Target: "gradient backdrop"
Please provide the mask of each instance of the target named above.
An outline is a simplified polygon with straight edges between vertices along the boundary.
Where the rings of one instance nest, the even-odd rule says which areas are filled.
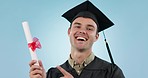
[[[25,20],[29,22],[31,32],[33,36],[39,38],[42,45],[42,49],[38,50],[37,51],[38,58],[42,60],[46,71],[50,68],[61,64],[67,60],[70,52],[70,46],[69,39],[67,35],[67,30],[70,24],[68,21],[61,17],[62,14],[74,6],[79,4],[86,0],[0,0],[0,50],[1,48],[0,55],[0,78],[29,78],[29,67],[28,63],[29,63],[31,59],[29,51],[27,47],[27,43],[21,23]],[[115,24],[114,26],[106,30],[105,31],[106,36],[110,46],[114,60],[118,66],[122,69],[124,73],[126,78],[148,78],[147,74],[148,70],[148,45],[147,47],[148,41],[148,34],[147,36],[148,30],[148,1],[146,0],[90,0],[95,5],[111,19]],[[99,40],[95,44],[93,48],[94,53],[101,58],[110,61],[107,52],[103,38],[102,32],[101,31]]]

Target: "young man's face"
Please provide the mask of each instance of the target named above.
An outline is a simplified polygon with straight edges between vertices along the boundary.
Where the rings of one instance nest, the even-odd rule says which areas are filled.
[[[95,32],[97,32],[97,26],[95,22],[91,19],[89,18],[79,17],[75,19],[72,23],[71,28],[70,27],[68,31],[68,35],[69,35],[72,48],[83,51],[84,50],[91,50],[93,43],[97,40],[99,35]]]

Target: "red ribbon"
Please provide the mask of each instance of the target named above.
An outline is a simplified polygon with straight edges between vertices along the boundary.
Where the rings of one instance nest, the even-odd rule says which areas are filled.
[[[36,49],[36,48],[41,49],[41,45],[38,38],[34,37],[33,40],[33,42],[32,43],[28,43],[28,47],[32,49],[33,53]]]

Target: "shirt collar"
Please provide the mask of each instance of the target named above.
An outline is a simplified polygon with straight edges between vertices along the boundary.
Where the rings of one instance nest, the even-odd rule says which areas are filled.
[[[94,60],[95,56],[92,52],[84,61],[82,64],[84,67],[88,65],[90,62]],[[74,68],[74,67],[76,64],[76,62],[71,58],[71,54],[68,60],[68,61],[72,68]]]

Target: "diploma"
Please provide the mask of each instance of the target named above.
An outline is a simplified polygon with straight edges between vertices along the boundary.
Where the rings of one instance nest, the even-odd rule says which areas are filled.
[[[28,22],[24,21],[23,23],[22,21],[22,24],[26,38],[28,44],[33,42],[33,37],[32,39],[31,33],[29,27]],[[29,47],[28,46],[32,60],[36,60],[37,62],[35,65],[40,65],[38,63],[38,58],[36,53],[35,50],[33,50]]]

